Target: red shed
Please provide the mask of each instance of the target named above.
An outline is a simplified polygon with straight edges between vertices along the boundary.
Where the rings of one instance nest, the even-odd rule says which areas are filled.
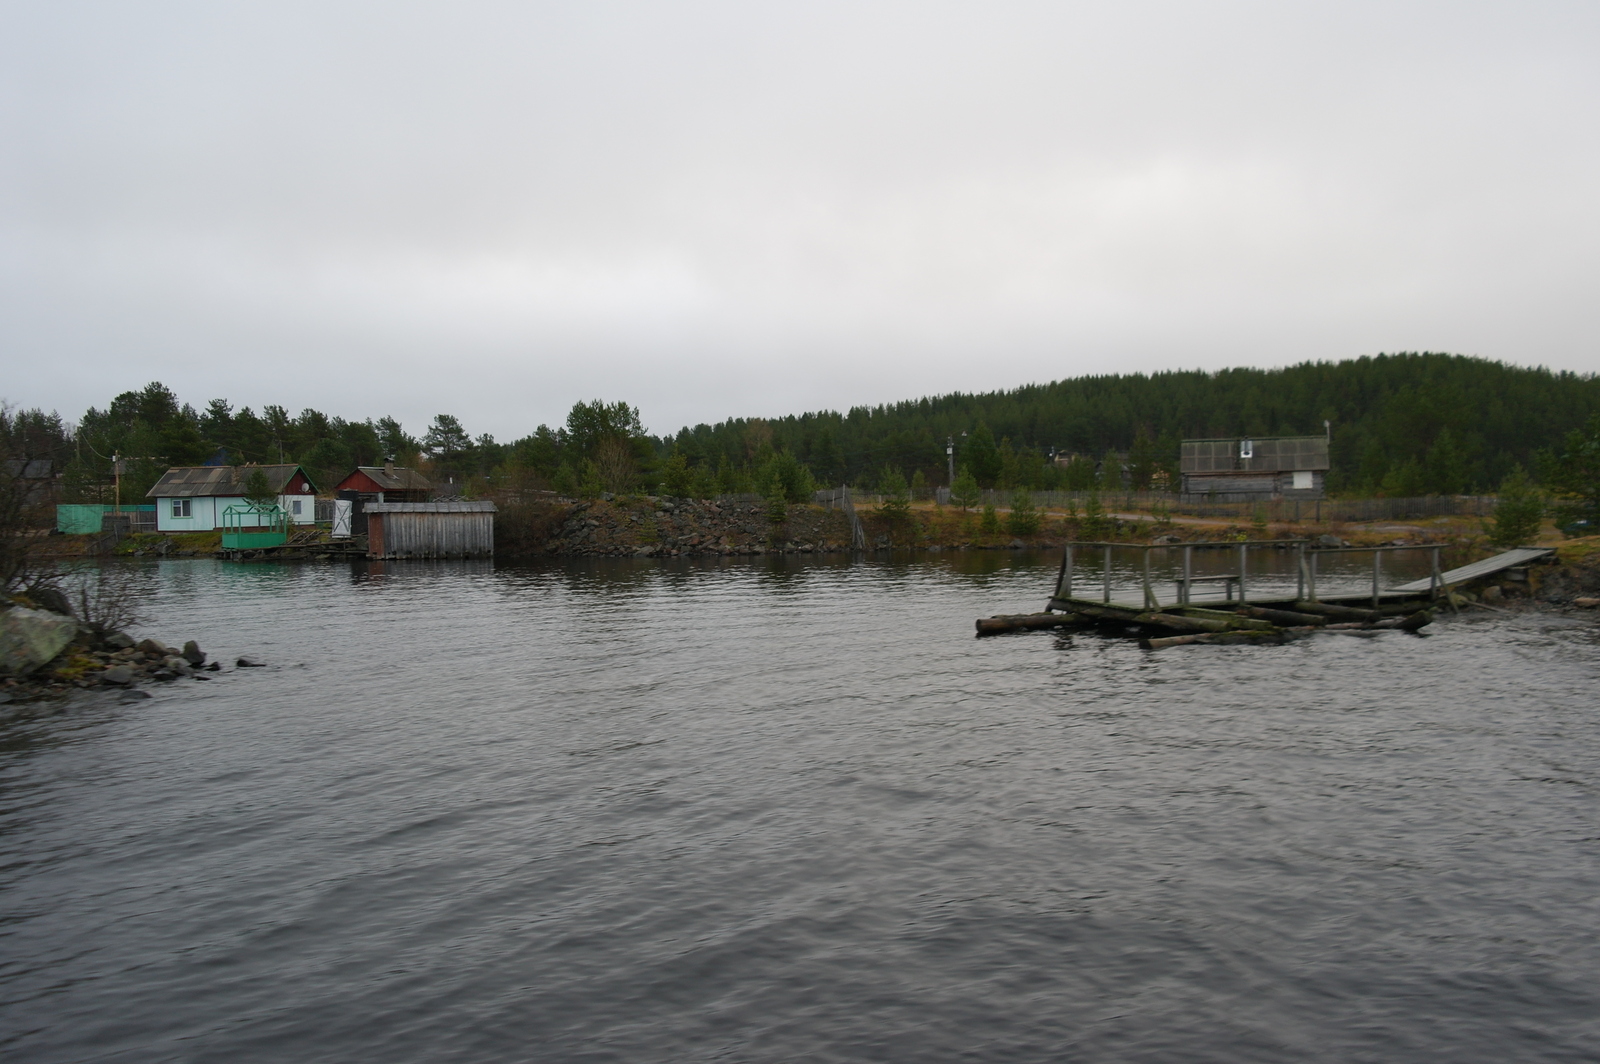
[[[396,467],[391,461],[380,467],[359,467],[335,487],[335,493],[350,491],[359,492],[362,500],[369,502],[427,502],[433,490],[433,485],[417,471],[406,467]]]

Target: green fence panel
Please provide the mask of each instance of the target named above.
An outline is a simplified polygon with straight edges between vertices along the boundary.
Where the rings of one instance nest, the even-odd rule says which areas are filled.
[[[57,531],[68,534],[99,534],[102,530],[102,515],[118,511],[117,507],[110,504],[57,504]],[[125,513],[154,513],[155,505],[123,505],[120,511]]]

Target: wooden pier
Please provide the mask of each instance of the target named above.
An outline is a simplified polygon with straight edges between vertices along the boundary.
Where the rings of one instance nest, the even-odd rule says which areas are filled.
[[[1099,542],[1077,542],[1066,545],[1054,588],[1042,613],[993,617],[977,621],[977,634],[1083,625],[1117,625],[1140,636],[1142,644],[1152,649],[1189,643],[1280,642],[1319,630],[1351,628],[1393,628],[1416,632],[1432,620],[1431,608],[1441,599],[1454,605],[1448,594],[1452,587],[1546,557],[1554,552],[1544,548],[1521,548],[1444,573],[1440,568],[1441,544],[1319,548],[1304,539],[1242,542],[1210,542],[1153,546]],[[1318,593],[1322,558],[1371,554],[1370,586],[1360,592]],[[1404,551],[1429,553],[1429,577],[1390,587],[1385,580],[1385,558]],[[1137,584],[1130,595],[1124,580],[1113,586],[1113,551],[1140,551]],[[1267,574],[1260,558],[1264,551],[1279,559],[1292,554],[1295,580],[1290,593],[1281,574]],[[1159,556],[1170,575],[1156,579],[1151,556]],[[1197,557],[1223,563],[1198,569]],[[1198,589],[1216,588],[1219,594],[1196,593]]]
[[[1441,545],[1311,548],[1309,541],[1296,539],[1240,542],[1206,542],[1160,546],[1095,542],[1066,544],[1055,590],[1046,610],[1067,609],[1069,603],[1097,601],[1074,591],[1093,590],[1094,569],[1083,572],[1082,562],[1099,560],[1099,605],[1112,606],[1112,553],[1116,550],[1138,550],[1142,552],[1140,600],[1114,603],[1141,612],[1159,609],[1166,605],[1183,607],[1202,602],[1213,607],[1240,607],[1251,603],[1316,601],[1321,557],[1330,555],[1372,553],[1371,594],[1330,596],[1330,602],[1370,597],[1374,609],[1387,597],[1414,597],[1420,592],[1411,584],[1405,590],[1384,588],[1383,559],[1385,553],[1427,551],[1431,559],[1431,574],[1420,590],[1432,599],[1448,581],[1439,568]],[[1294,553],[1297,584],[1294,595],[1251,592],[1258,569],[1254,575],[1250,557],[1263,551]],[[1163,603],[1159,582],[1152,578],[1151,554],[1168,554],[1181,551],[1181,573],[1170,580],[1175,590],[1169,602]],[[1195,573],[1196,552],[1207,552],[1227,557],[1229,568],[1220,573]],[[1221,598],[1195,597],[1195,584],[1221,584]]]

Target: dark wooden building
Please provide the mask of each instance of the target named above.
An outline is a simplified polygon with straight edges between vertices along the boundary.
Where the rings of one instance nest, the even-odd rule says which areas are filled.
[[[364,502],[427,502],[432,495],[433,485],[428,479],[415,470],[388,462],[382,467],[358,467],[334,488],[336,495],[347,498],[344,492],[356,492]]]
[[[493,523],[496,506],[490,501],[451,501],[447,502],[372,502],[363,504],[367,525],[368,546],[367,557],[376,559],[492,557],[494,549]]]
[[[1330,467],[1329,440],[1326,436],[1252,437],[1182,441],[1180,468],[1184,501],[1238,502],[1273,499],[1323,499],[1326,474]]]

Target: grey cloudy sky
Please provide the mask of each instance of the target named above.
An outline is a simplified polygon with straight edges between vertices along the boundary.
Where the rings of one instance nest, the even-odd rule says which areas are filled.
[[[1381,351],[1444,350],[1589,372],[1600,366],[1600,6],[1592,3],[749,3],[76,3],[0,3],[0,397],[73,415],[157,378],[197,405],[214,396],[361,417],[393,412],[415,431],[439,411],[503,439],[561,419],[576,398],[628,399],[654,432],[733,415],[770,415],[1101,373],[1338,359]]]

